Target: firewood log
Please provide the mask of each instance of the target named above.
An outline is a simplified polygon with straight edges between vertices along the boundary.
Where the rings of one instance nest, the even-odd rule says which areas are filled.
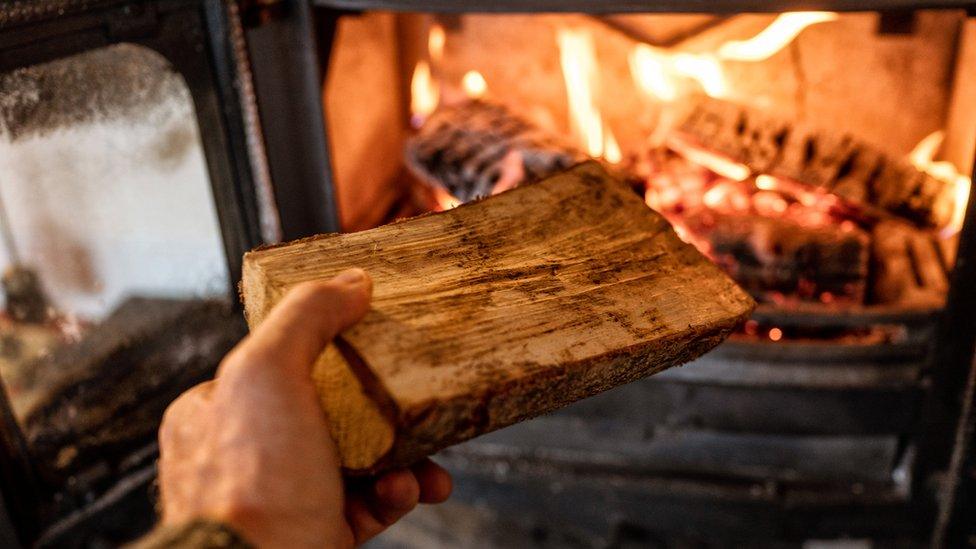
[[[416,176],[428,184],[442,187],[461,202],[491,195],[501,180],[506,187],[543,178],[562,170],[583,159],[583,155],[567,144],[502,105],[478,100],[471,100],[459,104],[442,106],[432,114],[417,134],[408,140],[405,149],[406,164]]]
[[[741,286],[760,301],[776,301],[778,295],[806,301],[836,300],[863,304],[866,294],[870,248],[868,234],[852,226],[807,227],[785,218],[771,218],[752,215],[729,215],[707,212],[686,217],[689,228],[709,241],[714,258]]]
[[[933,232],[920,230],[908,224],[895,221],[886,221],[878,224],[873,231],[872,256],[873,278],[872,294],[874,302],[919,307],[942,306],[948,289],[953,257],[947,257],[943,239]]]
[[[363,267],[374,279],[373,307],[362,322],[347,330],[323,352],[312,371],[346,472],[365,473],[408,464],[452,444],[552,410],[588,396],[693,359],[719,343],[752,311],[754,301],[693,247],[679,240],[665,219],[645,206],[627,185],[609,176],[598,164],[589,161],[554,177],[444,212],[419,217],[358,233],[320,236],[246,253],[241,291],[249,324],[256,328],[285,293],[300,282],[326,279],[349,267]]]
[[[787,178],[832,192],[852,202],[905,219],[921,227],[943,227],[952,216],[953,191],[950,185],[923,172],[899,158],[894,158],[847,134],[826,131],[796,122],[788,122],[768,113],[743,106],[712,99],[702,99],[678,129],[678,134],[695,142],[705,148],[724,155],[747,166],[753,171]]]

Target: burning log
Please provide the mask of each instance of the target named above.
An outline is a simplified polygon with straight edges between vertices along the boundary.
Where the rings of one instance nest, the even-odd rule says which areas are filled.
[[[883,221],[876,226],[873,232],[873,250],[872,259],[874,283],[872,288],[874,300],[881,303],[897,303],[910,306],[942,306],[948,289],[953,258],[946,253],[944,241],[932,232],[920,230],[905,223],[894,221]]]
[[[430,116],[418,133],[407,142],[405,153],[407,166],[420,178],[428,184],[442,188],[462,202],[489,195],[524,182],[538,180],[565,169],[583,158],[582,154],[502,105],[478,100],[470,100],[459,104],[442,106]]]
[[[688,226],[694,233],[707,239],[713,257],[735,280],[760,301],[777,302],[788,296],[807,301],[862,303],[866,295],[870,247],[868,234],[852,226],[808,227],[784,218],[774,218],[751,215],[726,215],[713,212],[702,212],[685,218]]]
[[[954,195],[952,186],[917,169],[906,161],[891,157],[849,135],[821,131],[802,124],[789,122],[751,108],[709,99],[700,102],[681,126],[678,133],[700,145],[744,165],[753,172],[783,177],[825,190],[857,204],[884,211],[903,218],[921,227],[943,227],[952,219]]]
[[[288,289],[306,280],[324,279],[355,265],[371,272],[375,286],[372,310],[323,353],[313,371],[345,469],[358,473],[405,465],[452,444],[515,423],[694,358],[718,343],[752,312],[753,301],[711,262],[676,236],[664,218],[646,207],[627,185],[610,177],[598,164],[590,162],[549,179],[461,207],[357,233],[312,238],[250,252],[245,256],[242,293],[250,326],[255,327]]]

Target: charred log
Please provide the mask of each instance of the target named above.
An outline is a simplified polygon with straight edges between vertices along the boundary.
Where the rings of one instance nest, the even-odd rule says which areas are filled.
[[[902,159],[894,158],[847,134],[823,131],[797,122],[791,122],[751,108],[721,101],[708,99],[699,102],[679,130],[680,135],[689,138],[708,149],[726,156],[745,165],[755,173],[763,173],[790,179],[828,191],[857,204],[903,218],[921,227],[943,227],[952,216],[952,187],[946,183],[920,171]]]
[[[712,212],[704,212],[686,217],[690,230],[707,238],[714,259],[744,288],[761,302],[780,302],[786,296],[804,301],[810,301],[863,303],[867,289],[869,257],[869,236],[855,227],[807,227],[788,220],[750,215],[725,215]]]
[[[954,258],[947,251],[948,245],[933,232],[920,230],[907,224],[894,221],[886,221],[878,224],[873,231],[872,260],[873,274],[872,297],[874,301],[882,303],[897,303],[907,306],[942,306],[948,289],[949,276]]]
[[[408,141],[405,152],[407,164],[416,175],[429,184],[441,187],[462,202],[491,195],[498,187],[509,188],[521,183],[541,179],[562,170],[583,159],[582,155],[547,132],[502,105],[473,100],[451,106],[443,106],[434,112],[417,134]]]

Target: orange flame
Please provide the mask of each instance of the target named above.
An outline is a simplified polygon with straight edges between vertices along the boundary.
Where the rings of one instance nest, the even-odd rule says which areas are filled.
[[[644,92],[661,101],[674,101],[678,96],[678,91],[671,74],[671,60],[667,54],[646,44],[638,44],[631,52],[629,56],[629,64],[633,79]]]
[[[596,105],[591,86],[591,82],[596,75],[597,69],[593,42],[591,36],[585,32],[562,29],[556,34],[560,52],[560,57],[569,103],[570,115],[574,131],[583,141],[587,152],[594,157],[602,156],[604,142],[601,115]]]
[[[566,88],[572,127],[587,153],[594,158],[602,157],[613,164],[623,159],[619,146],[609,127],[605,126],[598,105],[595,91],[599,76],[595,50],[592,38],[589,34],[581,30],[560,29],[557,34],[557,42],[560,52],[560,59]]]
[[[838,14],[834,12],[792,12],[781,14],[765,29],[750,39],[741,41],[731,41],[722,45],[718,53],[722,59],[740,61],[761,61],[767,59],[782,49],[790,43],[806,28],[814,24],[837,20]]]
[[[729,87],[725,77],[724,71],[718,59],[711,55],[701,54],[679,53],[674,56],[673,63],[675,70],[681,74],[697,81],[708,96],[715,98],[722,98],[727,96]]]
[[[431,190],[433,199],[435,203],[433,207],[433,211],[445,211],[456,207],[460,205],[462,202],[446,190],[438,186],[433,185],[428,188]]]
[[[487,84],[482,74],[475,70],[470,70],[462,77],[462,86],[468,97],[475,98],[480,98],[487,92]]]
[[[420,127],[428,115],[436,109],[440,96],[440,90],[433,80],[429,64],[422,59],[416,64],[411,81],[411,122],[414,127]]]
[[[431,59],[436,62],[442,60],[446,41],[446,34],[444,28],[439,25],[433,25],[430,29],[428,36],[428,52]]]
[[[622,161],[622,153],[618,143],[614,135],[609,126],[605,127],[605,135],[603,151],[603,156],[605,160],[612,164],[616,164]]]
[[[945,239],[961,231],[967,207],[972,184],[970,177],[959,173],[958,169],[949,161],[933,161],[943,142],[946,133],[937,131],[923,138],[909,154],[909,161],[918,169],[939,180],[946,182],[949,186],[945,199],[952,210],[949,222],[943,227],[941,234]]]

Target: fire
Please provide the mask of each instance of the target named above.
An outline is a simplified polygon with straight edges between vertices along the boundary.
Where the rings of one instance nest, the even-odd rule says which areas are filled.
[[[444,49],[446,42],[446,34],[444,28],[439,25],[433,25],[430,29],[428,36],[428,52],[431,59],[435,61],[440,61],[443,57]]]
[[[671,61],[667,54],[646,44],[639,44],[630,52],[629,63],[632,76],[639,88],[656,99],[667,102],[672,101],[678,98],[678,90],[672,78],[670,65]]]
[[[557,41],[560,52],[560,59],[566,88],[572,127],[587,153],[594,158],[603,157],[612,164],[618,162],[623,158],[619,146],[610,128],[605,126],[597,102],[596,89],[599,77],[598,66],[592,37],[583,30],[560,29],[557,34]]]
[[[590,156],[597,157],[601,156],[603,151],[603,129],[601,116],[592,93],[591,83],[595,76],[597,69],[592,38],[586,32],[561,29],[557,36],[560,52],[560,58],[568,97],[570,113],[574,132],[581,137]]]
[[[693,162],[729,179],[740,181],[747,179],[751,174],[751,170],[745,165],[696,146],[675,135],[668,139],[668,146],[672,149]]]
[[[747,61],[761,61],[770,57],[794,40],[803,29],[814,24],[836,20],[839,15],[834,12],[794,12],[781,14],[765,29],[749,40],[725,42],[715,51],[698,53],[672,52],[644,44],[637,44],[629,55],[629,64],[632,76],[639,89],[662,102],[671,102],[683,96],[681,78],[689,79],[697,82],[706,95],[716,98],[729,97],[730,89],[722,64],[722,60]]]
[[[927,173],[933,177],[951,185],[951,195],[952,214],[950,220],[942,230],[941,235],[946,238],[958,233],[962,226],[967,208],[971,185],[971,178],[958,172],[957,168],[949,161],[933,161],[945,137],[944,131],[936,131],[922,139],[909,154],[909,161],[918,169]]]
[[[482,74],[475,70],[470,70],[462,77],[462,86],[468,97],[475,98],[480,98],[487,92],[487,84]]]
[[[711,55],[703,54],[680,53],[674,56],[673,63],[675,70],[679,73],[697,81],[708,96],[715,98],[722,98],[728,95],[728,86],[722,66],[718,59]]]
[[[718,52],[720,58],[727,60],[742,61],[761,61],[767,59],[782,49],[794,40],[805,28],[818,23],[833,21],[838,18],[838,14],[834,12],[792,12],[781,14],[765,29],[750,39],[742,41],[731,41],[722,45]]]
[[[434,82],[429,65],[426,61],[422,60],[416,64],[411,81],[411,122],[414,127],[420,127],[428,115],[436,109],[440,98],[440,90],[438,85]]]
[[[605,134],[603,156],[609,163],[614,164],[621,162],[622,158],[622,153],[614,135],[608,125],[605,129]]]
[[[436,186],[432,186],[431,189],[433,191],[434,199],[437,205],[436,207],[436,211],[444,211],[455,208],[460,205],[461,201],[445,190]]]
[[[716,98],[726,97],[729,92],[729,86],[722,66],[719,60],[711,54],[671,53],[643,44],[638,44],[629,54],[629,63],[632,76],[640,89],[649,95],[661,101],[670,102],[680,97],[679,87],[680,79],[684,78],[696,81],[706,95]]]

